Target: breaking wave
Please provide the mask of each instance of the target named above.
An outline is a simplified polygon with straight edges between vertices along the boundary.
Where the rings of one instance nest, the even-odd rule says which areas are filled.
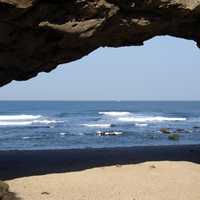
[[[135,125],[139,127],[144,127],[148,126],[148,124],[140,123],[136,123]]]
[[[0,115],[0,126],[31,126],[44,125],[53,124],[61,122],[62,121],[50,120],[40,115]]]
[[[10,120],[14,121],[23,120],[33,120],[43,117],[40,115],[0,115],[0,121],[10,121]]]
[[[64,136],[68,134],[64,132],[60,132],[62,133],[59,133],[59,135]]]
[[[99,114],[104,115],[115,117],[122,116],[132,115],[131,114],[130,112],[123,112],[111,111],[109,112],[99,112]]]
[[[124,122],[156,122],[171,121],[184,121],[188,120],[186,118],[170,117],[154,116],[156,117],[136,117],[130,116],[132,117],[122,117],[118,118],[119,121]]]
[[[22,122],[16,121],[0,121],[0,126],[23,126],[30,125],[32,124],[31,120],[30,122],[26,121],[20,121]]]
[[[63,121],[49,120],[35,120],[31,123],[34,124],[49,124],[58,123],[62,123]]]
[[[111,124],[81,124],[82,126],[89,127],[94,127],[107,128],[111,127]]]

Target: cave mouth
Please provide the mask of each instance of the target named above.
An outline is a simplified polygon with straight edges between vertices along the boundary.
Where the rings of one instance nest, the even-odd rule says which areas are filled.
[[[199,55],[199,51],[194,42],[187,40],[167,36],[154,38],[145,42],[143,46],[137,47],[105,48],[99,48],[83,58],[71,63],[60,65],[50,73],[41,73],[36,77],[28,81],[15,81],[1,89],[1,100],[10,100],[14,99],[21,100],[84,100],[184,100],[200,100],[198,88],[195,86],[200,84],[198,75],[200,71],[198,65]]]

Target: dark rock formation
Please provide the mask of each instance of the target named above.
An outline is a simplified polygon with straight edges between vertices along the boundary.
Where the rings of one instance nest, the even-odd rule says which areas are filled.
[[[79,59],[100,47],[116,47],[138,45],[143,45],[143,42],[155,36],[164,35],[169,35],[179,37],[196,41],[200,46],[200,0],[0,0],[0,86],[8,83],[13,80],[25,80],[35,76],[40,72],[48,72],[55,68],[59,64],[73,61]]]
[[[123,132],[117,131],[109,131],[111,132],[107,131],[103,132],[105,131],[97,131],[96,135],[99,136],[118,136],[123,135]]]
[[[173,132],[168,128],[162,128],[161,127],[160,132],[166,134],[171,134]]]
[[[0,181],[0,200],[20,200],[20,198],[16,197],[15,193],[13,193],[9,191],[9,187],[8,184],[4,183],[5,182]]]

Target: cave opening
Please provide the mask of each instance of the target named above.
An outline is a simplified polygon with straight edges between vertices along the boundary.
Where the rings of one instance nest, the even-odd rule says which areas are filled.
[[[196,100],[200,99],[198,86],[200,82],[198,75],[200,73],[199,62],[199,51],[195,43],[190,41],[167,36],[163,37],[156,37],[146,42],[144,46],[134,47],[112,48],[100,48],[81,59],[70,63],[61,65],[50,73],[40,73],[37,77],[30,80],[21,82],[15,81],[1,88],[0,99],[5,100],[9,99],[38,100],[48,99],[53,100],[147,100]]]

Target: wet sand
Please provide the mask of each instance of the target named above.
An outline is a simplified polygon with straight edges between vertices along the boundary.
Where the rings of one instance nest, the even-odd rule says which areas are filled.
[[[102,167],[115,165],[119,165],[134,164],[141,163],[149,161],[187,161],[195,163],[200,163],[200,145],[186,145],[184,146],[158,146],[136,147],[118,148],[96,149],[53,150],[21,151],[0,151],[0,180],[7,180],[15,178],[31,176],[38,175],[42,175],[54,173],[61,173],[74,171],[78,171],[98,167]]]

